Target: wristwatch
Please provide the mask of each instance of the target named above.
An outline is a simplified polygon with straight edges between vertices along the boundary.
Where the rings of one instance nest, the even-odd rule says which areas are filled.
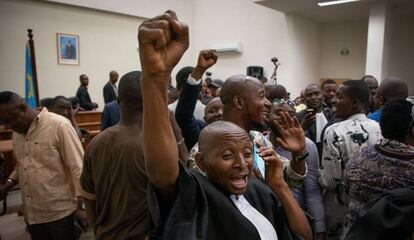
[[[78,209],[85,210],[86,210],[86,205],[83,201],[82,203],[78,203]]]
[[[298,161],[302,161],[306,159],[309,155],[309,152],[305,150],[303,153],[303,154],[296,156],[295,155],[295,160]]]

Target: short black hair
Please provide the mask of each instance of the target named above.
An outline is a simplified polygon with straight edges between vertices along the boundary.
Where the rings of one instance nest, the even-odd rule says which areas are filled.
[[[372,75],[364,75],[361,79],[362,81],[366,81],[368,79],[374,79],[376,81],[378,80]]]
[[[388,138],[386,139],[394,140],[402,142],[410,131],[410,127],[412,127],[413,118],[412,114],[413,104],[407,100],[401,99],[396,99],[390,101],[385,104],[381,114],[380,125],[383,137]]]
[[[347,91],[345,94],[350,97],[353,98],[357,99],[363,104],[368,104],[370,100],[370,90],[366,82],[361,80],[348,80],[341,83],[344,85],[348,87]]]
[[[61,99],[65,100],[70,101],[69,99],[64,96],[60,95],[57,96],[53,98],[53,102],[57,102],[56,101]]]
[[[286,97],[287,96],[287,92],[286,88],[282,85],[278,84],[279,85],[265,85],[266,88],[268,92],[269,97],[268,97],[270,102],[271,102],[275,99],[281,99]]]
[[[188,78],[191,73],[193,72],[194,68],[189,66],[188,66],[179,70],[176,75],[176,86],[177,90],[181,90],[183,85],[184,85]]]
[[[324,85],[329,84],[337,84],[334,80],[330,79],[327,79],[323,81],[320,87],[321,87],[322,90],[324,87]]]
[[[3,91],[1,92],[0,93],[0,104],[6,104],[18,99],[19,98],[21,97],[17,94],[13,92],[9,91]]]
[[[57,96],[52,99],[52,103],[48,106],[54,106],[52,105],[56,104],[56,102],[60,100],[64,100],[69,102],[72,103],[69,99],[64,96],[60,95]]]
[[[118,88],[118,96],[127,104],[142,104],[142,96],[140,83],[141,79],[141,72],[139,71],[131,71],[122,76],[119,83]]]
[[[47,107],[45,108],[50,108],[51,104],[52,106],[54,102],[54,99],[49,97],[45,98],[42,98],[40,101],[40,106]]]

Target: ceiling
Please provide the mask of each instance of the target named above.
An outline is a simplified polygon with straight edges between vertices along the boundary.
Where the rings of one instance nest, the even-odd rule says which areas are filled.
[[[316,21],[324,23],[327,22],[337,22],[357,20],[368,19],[369,15],[369,4],[378,0],[362,0],[359,2],[355,2],[344,4],[335,5],[323,7],[320,7],[316,4],[319,2],[325,2],[329,0],[257,0],[256,3],[275,10],[286,13],[292,13],[307,17]]]

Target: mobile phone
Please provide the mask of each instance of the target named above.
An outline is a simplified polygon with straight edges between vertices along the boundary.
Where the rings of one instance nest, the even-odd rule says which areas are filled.
[[[315,113],[314,109],[310,108],[306,108],[308,109],[305,109],[306,113],[310,115],[315,115]]]
[[[253,166],[253,170],[255,174],[259,179],[260,180],[265,183],[268,183],[267,168],[264,161],[257,152],[257,148],[256,144],[254,144],[253,149],[254,153],[254,157],[253,162],[254,160]]]

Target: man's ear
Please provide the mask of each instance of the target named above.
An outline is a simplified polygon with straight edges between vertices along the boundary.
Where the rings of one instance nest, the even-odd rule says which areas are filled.
[[[233,102],[236,108],[239,109],[243,109],[245,103],[244,99],[240,96],[239,95],[235,95],[233,99]]]
[[[385,100],[384,95],[380,94],[377,94],[376,96],[378,100],[379,105],[382,106],[385,104]]]
[[[360,100],[356,98],[353,98],[352,101],[352,108],[355,109],[360,109],[362,106],[362,104]]]
[[[24,103],[20,103],[18,108],[23,112],[26,112],[28,108],[28,106]]]
[[[195,156],[195,160],[196,164],[200,170],[203,170],[201,171],[205,172],[207,171],[207,167],[205,163],[205,159],[203,153],[199,152],[197,152]]]

